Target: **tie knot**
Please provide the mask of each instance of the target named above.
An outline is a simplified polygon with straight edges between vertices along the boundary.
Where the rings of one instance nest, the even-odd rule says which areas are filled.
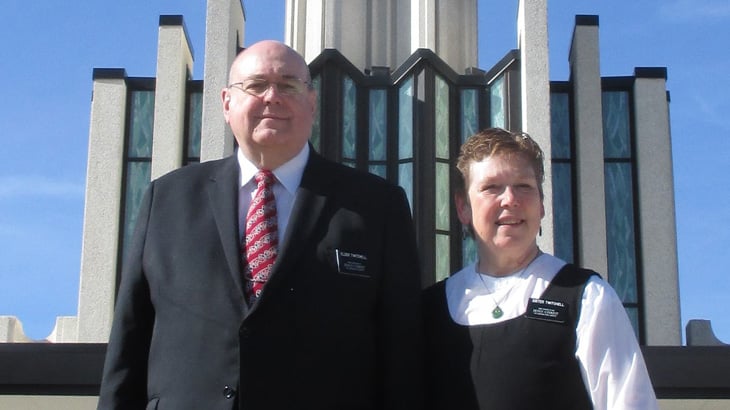
[[[256,181],[258,186],[264,185],[265,186],[273,186],[275,179],[274,174],[270,170],[266,170],[262,169],[257,172],[255,176]]]

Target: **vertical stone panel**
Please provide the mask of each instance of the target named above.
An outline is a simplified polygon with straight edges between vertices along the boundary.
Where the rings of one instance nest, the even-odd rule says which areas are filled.
[[[666,69],[661,68],[647,69],[636,68],[635,72],[634,95],[634,110],[636,126],[636,147],[639,200],[640,239],[642,246],[642,260],[644,286],[646,345],[681,345],[681,320],[680,313],[675,209],[674,203],[672,147],[666,86]]]
[[[573,122],[576,152],[575,156],[576,168],[577,226],[580,252],[578,259],[582,265],[608,276],[608,267],[606,245],[606,222],[604,176],[603,127],[602,96],[598,44],[598,17],[594,18],[578,18],[574,31],[569,58],[572,78],[574,115]]]
[[[153,179],[182,166],[185,129],[186,98],[187,82],[193,70],[193,57],[182,16],[160,16],[157,62],[157,72],[155,92],[154,123],[151,177]]]

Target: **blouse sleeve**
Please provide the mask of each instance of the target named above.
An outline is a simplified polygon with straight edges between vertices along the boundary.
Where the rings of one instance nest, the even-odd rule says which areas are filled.
[[[576,356],[580,362],[583,379],[591,397],[596,410],[627,409],[647,410],[658,409],[657,401],[636,336],[621,301],[615,291],[603,280],[594,276],[588,282],[584,291],[577,328],[577,337]]]

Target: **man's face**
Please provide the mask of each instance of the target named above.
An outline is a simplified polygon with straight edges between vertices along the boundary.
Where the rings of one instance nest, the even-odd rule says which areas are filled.
[[[245,156],[253,162],[263,168],[274,169],[295,156],[307,142],[310,135],[315,113],[316,95],[306,82],[309,78],[306,65],[295,52],[282,44],[272,42],[256,43],[245,51],[234,63],[231,70],[230,81],[232,85],[222,90],[223,108],[224,116]]]

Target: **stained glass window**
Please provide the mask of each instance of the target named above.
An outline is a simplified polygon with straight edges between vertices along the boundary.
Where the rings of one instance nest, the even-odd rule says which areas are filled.
[[[144,192],[150,181],[151,169],[152,142],[154,119],[154,91],[148,90],[132,90],[129,96],[130,102],[127,129],[127,152],[125,160],[125,179],[123,183],[125,192],[122,229],[122,245],[123,253],[125,252],[135,225],[139,207]]]
[[[356,163],[357,119],[357,91],[356,86],[350,77],[345,76],[343,80],[343,97],[342,140],[342,162],[346,165],[354,167]]]
[[[413,197],[413,125],[414,101],[414,81],[411,76],[399,87],[398,112],[398,160],[399,164],[398,169],[398,184],[404,188],[412,209],[414,204]]]
[[[496,80],[492,84],[490,88],[491,125],[493,127],[497,127],[506,128],[506,117],[505,113],[506,107],[506,101],[505,78],[503,74]]]
[[[602,96],[603,118],[603,133],[605,184],[608,275],[609,281],[623,302],[631,319],[635,331],[638,335],[639,314],[638,307],[638,281],[637,248],[635,227],[634,186],[632,146],[630,120],[629,91],[603,91]]]
[[[188,138],[186,142],[187,148],[185,163],[199,162],[201,146],[202,111],[202,91],[196,91],[190,93],[188,101],[188,124],[186,133]]]
[[[565,92],[551,92],[551,139],[552,161],[553,214],[554,236],[554,249],[555,255],[564,260],[571,263],[575,262],[574,252],[573,201],[571,143],[569,94]]]
[[[312,79],[312,86],[318,96],[317,100],[317,104],[318,104],[312,128],[312,133],[310,137],[310,143],[316,152],[321,152],[321,141],[320,137],[321,133],[321,103],[321,79],[318,75]]]

